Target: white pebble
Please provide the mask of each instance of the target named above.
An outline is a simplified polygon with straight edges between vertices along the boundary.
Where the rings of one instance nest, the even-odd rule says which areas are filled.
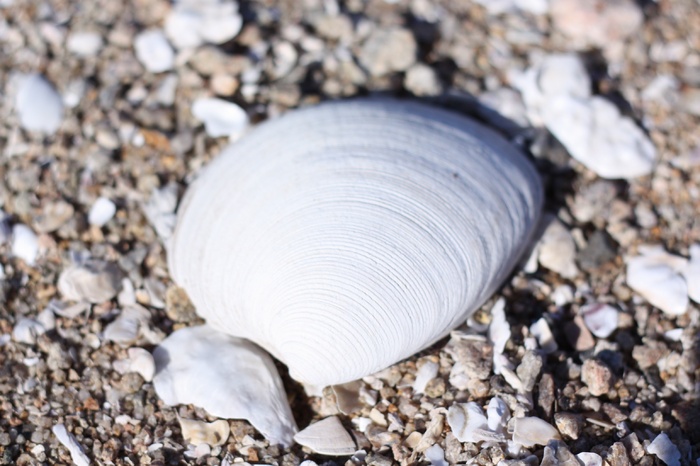
[[[227,136],[231,139],[235,139],[242,135],[249,125],[249,119],[245,111],[239,106],[234,103],[219,99],[213,98],[200,98],[195,101],[192,107],[192,113],[196,118],[204,123],[207,134],[211,137],[218,137]]]
[[[92,206],[88,215],[88,221],[90,225],[101,227],[111,220],[116,212],[116,206],[110,199],[103,197],[99,197]]]
[[[243,22],[236,2],[228,0],[215,0],[204,2],[188,0],[178,0],[165,21],[165,31],[173,46],[178,49],[193,48],[205,43],[221,44],[232,39],[240,32]]]
[[[28,265],[33,266],[39,251],[39,239],[32,229],[25,225],[21,224],[15,224],[12,230],[12,248],[11,246],[12,255],[21,259]]]
[[[576,277],[578,273],[578,268],[576,264],[576,245],[572,235],[562,222],[552,217],[538,245],[538,260],[541,265],[557,273],[565,278],[571,279]]]
[[[687,266],[687,259],[669,254],[661,247],[645,247],[640,248],[640,256],[628,259],[627,264],[627,284],[653,305],[669,315],[680,315],[685,313],[689,304],[687,284],[681,273]]]
[[[134,46],[137,57],[147,70],[154,73],[164,72],[173,68],[175,59],[175,54],[162,31],[160,30],[149,30],[141,33],[134,39]]]
[[[27,130],[52,134],[56,132],[61,124],[63,113],[63,106],[61,97],[47,80],[38,74],[30,74],[22,79],[19,85],[15,100],[15,107],[18,113],[21,126]]]
[[[545,318],[542,317],[530,326],[530,331],[537,340],[540,347],[545,354],[550,354],[557,351],[558,347],[548,323]]]
[[[603,466],[603,461],[601,456],[595,453],[589,452],[583,452],[576,455],[576,457],[583,466]]]
[[[586,326],[597,338],[607,338],[618,328],[619,314],[617,309],[607,304],[594,303],[581,307],[579,312],[582,316]]]
[[[455,403],[449,408],[447,417],[448,423],[455,437],[461,442],[465,442],[478,443],[484,441],[503,441],[502,435],[497,434],[490,429],[488,425],[488,421],[481,408],[476,402],[469,402],[467,403]]]
[[[68,432],[63,424],[57,424],[52,427],[52,431],[62,445],[67,448],[71,456],[71,458],[75,466],[90,466],[90,461],[86,454],[84,453],[82,448],[73,435]]]
[[[67,40],[67,49],[74,54],[83,57],[88,57],[95,56],[100,50],[103,44],[102,37],[98,34],[94,32],[82,31],[77,31],[70,34]]]
[[[687,283],[689,298],[698,303],[700,303],[700,244],[694,244],[690,249],[690,259],[687,266],[683,271],[683,274]]]
[[[12,334],[12,339],[17,342],[21,343],[30,344],[30,345],[35,343],[38,336],[45,333],[47,331],[42,324],[33,319],[23,317],[18,320],[13,329]]]
[[[424,393],[427,385],[429,381],[437,377],[438,373],[439,366],[437,362],[430,360],[426,360],[418,369],[416,374],[416,378],[413,385],[413,390],[415,394]]]
[[[58,278],[58,289],[65,299],[75,301],[87,301],[93,303],[99,303],[111,300],[121,289],[122,274],[117,265],[113,263],[99,260],[89,260],[79,264],[74,264],[65,269]]]
[[[680,466],[681,464],[680,460],[681,456],[680,452],[677,446],[671,441],[666,433],[663,432],[657,436],[646,448],[647,453],[653,454],[655,455],[668,466]]]
[[[436,444],[425,450],[424,454],[429,463],[435,466],[449,466],[449,463],[445,461],[445,453],[443,449],[437,444]]]
[[[551,440],[557,440],[561,438],[557,429],[542,419],[535,417],[522,417],[514,419],[513,428],[513,440],[514,442],[527,448],[537,445],[546,445]]]

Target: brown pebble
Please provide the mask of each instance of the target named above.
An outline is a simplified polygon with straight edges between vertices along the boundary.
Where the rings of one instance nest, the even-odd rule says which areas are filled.
[[[172,286],[167,289],[165,297],[166,304],[165,311],[167,316],[175,322],[189,322],[197,318],[196,317],[195,309],[184,290],[176,286]]]
[[[559,412],[554,415],[554,420],[557,428],[563,436],[574,440],[578,439],[582,431],[584,423],[583,418],[579,415],[567,412]]]
[[[614,382],[614,375],[609,367],[601,361],[596,359],[590,359],[584,362],[581,373],[581,381],[588,386],[590,394],[594,396],[598,396],[605,395],[611,389]]]

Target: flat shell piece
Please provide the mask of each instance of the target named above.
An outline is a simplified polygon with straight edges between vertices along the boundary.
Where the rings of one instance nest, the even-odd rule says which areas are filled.
[[[294,435],[294,440],[301,445],[309,448],[319,454],[334,456],[348,456],[353,454],[356,450],[356,446],[354,441],[350,435],[345,429],[337,417],[333,416],[324,419],[311,425]]]
[[[583,306],[579,311],[587,328],[598,338],[607,338],[618,328],[619,322],[619,311],[614,307],[607,304],[596,303]]]
[[[297,429],[281,381],[271,358],[257,346],[246,340],[224,334],[207,325],[178,329],[160,344],[153,353],[156,365],[156,374],[153,381],[156,393],[168,405],[191,403],[204,409],[213,416],[229,419],[246,419],[271,442],[289,446]]]
[[[113,263],[91,259],[82,264],[75,264],[70,266],[61,273],[58,282],[58,288],[65,299],[76,301],[86,301],[94,303],[99,303],[110,300],[117,295],[121,288],[122,274],[117,265]]]
[[[513,441],[527,448],[537,445],[546,445],[551,440],[560,440],[561,438],[557,429],[542,419],[535,417],[523,417],[514,419],[513,432]]]
[[[19,86],[15,101],[15,105],[21,125],[26,130],[52,134],[56,132],[61,124],[63,113],[63,107],[60,96],[55,89],[42,75],[32,74],[25,77]]]
[[[114,368],[118,373],[136,372],[147,382],[152,381],[155,371],[155,363],[152,354],[143,348],[129,348],[128,353],[128,358],[114,362]]]
[[[206,444],[210,446],[216,446],[223,445],[229,437],[230,431],[228,422],[224,420],[219,420],[209,423],[201,421],[180,418],[179,421],[183,437],[187,443],[195,445]]]
[[[74,465],[79,466],[90,466],[90,461],[86,454],[85,454],[73,435],[68,432],[63,424],[57,424],[52,427],[52,431],[62,445],[66,447],[70,454]]]
[[[640,256],[629,259],[627,263],[627,284],[650,303],[670,315],[680,315],[686,312],[689,303],[688,294],[688,287],[681,273],[687,266],[687,259],[669,254],[661,247],[640,247]]]
[[[477,443],[483,441],[504,441],[503,436],[492,432],[489,428],[487,419],[481,407],[475,402],[467,403],[455,403],[449,408],[447,417],[449,426],[457,439],[461,442],[468,442]]]

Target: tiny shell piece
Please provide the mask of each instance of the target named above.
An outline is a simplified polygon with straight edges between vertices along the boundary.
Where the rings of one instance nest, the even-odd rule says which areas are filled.
[[[686,280],[688,288],[688,293],[690,298],[697,303],[700,303],[700,244],[695,244],[690,247],[690,259],[687,266],[683,271],[683,274]]]
[[[558,348],[558,346],[550,328],[545,318],[540,318],[530,326],[530,331],[537,340],[542,350],[547,354],[555,352]]]
[[[661,247],[648,247],[640,247],[640,256],[629,259],[627,265],[627,284],[653,305],[669,315],[680,315],[685,313],[689,304],[687,283],[681,274],[687,266],[687,260],[681,257],[669,254]]]
[[[647,452],[655,455],[668,466],[680,466],[681,464],[680,460],[681,456],[680,452],[677,446],[671,441],[666,433],[662,431],[646,448]]]
[[[74,436],[67,431],[64,424],[57,424],[52,427],[52,431],[62,445],[67,448],[71,456],[71,458],[75,466],[90,466],[90,460],[84,452],[80,444],[79,445]]]
[[[137,58],[148,71],[155,73],[163,72],[172,69],[175,61],[175,54],[162,31],[161,30],[153,29],[141,33],[137,35],[134,41],[134,47]]]
[[[351,455],[355,452],[356,448],[355,442],[350,435],[345,429],[337,417],[333,416],[324,419],[309,426],[295,435],[294,440],[301,445],[309,448],[316,453],[331,456],[347,456]]]
[[[142,348],[129,348],[128,353],[128,359],[117,361],[113,364],[116,371],[120,373],[135,372],[139,374],[147,382],[152,381],[155,371],[155,363],[153,357],[150,352]]]
[[[491,431],[489,428],[487,419],[483,412],[482,408],[475,402],[470,402],[466,403],[455,403],[449,408],[447,417],[448,423],[455,437],[461,442],[469,442],[476,443],[484,441],[505,441],[504,437]]]
[[[246,340],[227,335],[207,325],[179,329],[166,338],[153,352],[156,365],[156,373],[153,382],[157,395],[168,405],[191,403],[204,409],[214,416],[229,419],[246,419],[272,443],[280,443],[286,446],[291,445],[293,436],[297,429],[280,379],[272,359],[258,347]]]
[[[416,374],[416,378],[413,385],[413,390],[415,394],[424,393],[426,387],[429,381],[438,376],[438,372],[439,366],[437,362],[430,360],[426,360],[418,369]]]
[[[499,433],[503,432],[511,416],[510,410],[505,402],[500,397],[493,397],[490,401],[487,408],[488,428],[493,431]]]
[[[522,417],[514,419],[513,432],[513,440],[517,443],[527,448],[537,445],[545,445],[551,440],[560,440],[561,438],[557,429],[542,419],[535,417]]]
[[[576,457],[582,464],[582,466],[603,466],[603,461],[601,456],[595,453],[589,452],[582,452],[578,454],[577,453]]]
[[[21,259],[29,266],[33,266],[39,251],[39,241],[37,236],[31,228],[22,224],[15,224],[12,230],[12,244],[11,249],[12,255]]]
[[[450,466],[445,460],[445,453],[443,449],[439,445],[435,444],[429,448],[424,452],[425,457],[432,465],[437,466]]]
[[[239,106],[234,103],[215,98],[200,98],[195,101],[192,107],[192,113],[196,118],[204,123],[207,134],[211,137],[218,137],[227,136],[234,140],[242,135],[249,125],[249,119],[245,111]]]
[[[28,344],[35,344],[37,336],[47,332],[43,325],[34,319],[26,318],[21,318],[15,325],[12,332],[12,339],[18,342]]]
[[[195,445],[206,444],[210,446],[216,446],[223,445],[228,439],[230,432],[229,423],[223,419],[208,423],[202,421],[180,418],[179,421],[183,437],[187,443]]]
[[[135,341],[138,337],[141,326],[149,320],[149,314],[147,310],[139,305],[126,307],[114,321],[107,325],[104,331],[104,335],[105,339],[119,344],[123,346],[127,346]]]
[[[91,259],[81,264],[73,264],[62,272],[58,281],[58,289],[65,299],[76,301],[87,301],[93,303],[99,303],[110,300],[115,297],[121,288],[122,273],[116,264],[99,260]]]
[[[31,74],[22,79],[17,92],[15,103],[21,125],[25,130],[54,134],[61,125],[63,110],[61,98],[52,85],[43,77],[37,74]]]
[[[511,336],[511,331],[505,315],[505,300],[500,297],[491,309],[492,319],[488,331],[488,336],[494,347],[494,354],[503,354],[506,345]]]
[[[579,312],[583,317],[584,322],[588,329],[598,338],[607,338],[618,328],[619,312],[616,308],[607,304],[595,303],[581,307]]]

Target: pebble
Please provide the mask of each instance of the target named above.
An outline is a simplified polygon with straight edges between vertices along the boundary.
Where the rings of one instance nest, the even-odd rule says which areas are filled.
[[[564,327],[564,331],[570,344],[578,351],[586,351],[592,349],[595,345],[595,340],[586,326],[581,316],[578,315],[574,317],[573,321],[567,322]]]
[[[559,412],[554,414],[554,420],[557,428],[564,437],[574,440],[578,439],[582,432],[583,431],[584,423],[582,416],[573,413],[565,412]]]
[[[638,249],[641,255],[627,260],[627,284],[653,305],[669,315],[680,315],[686,312],[689,303],[688,294],[688,287],[682,273],[687,266],[687,259],[667,253],[661,246],[643,246]]]
[[[61,125],[63,116],[63,106],[61,97],[50,83],[42,76],[38,74],[31,74],[21,79],[15,99],[15,108],[18,114],[21,126],[26,130],[40,132],[50,135],[54,134]]]
[[[695,244],[690,247],[690,259],[687,265],[683,270],[683,275],[686,281],[688,288],[688,294],[690,298],[697,303],[700,303],[700,244]]]
[[[42,208],[42,212],[33,218],[33,225],[36,231],[40,233],[49,233],[57,230],[64,224],[73,217],[74,211],[74,207],[69,203],[59,199],[58,201],[45,203]]]
[[[549,223],[538,245],[538,261],[542,266],[551,270],[568,279],[574,278],[578,273],[578,268],[576,265],[576,245],[572,235],[562,222],[554,217]]]
[[[166,242],[171,236],[176,224],[176,219],[175,211],[177,207],[178,199],[178,187],[176,183],[171,183],[161,188],[153,190],[149,199],[143,205],[143,210],[146,217],[151,225],[155,230],[161,241]]]
[[[219,420],[209,423],[190,419],[178,418],[182,435],[186,442],[196,446],[202,444],[206,444],[210,446],[219,446],[225,444],[230,434],[230,430],[228,422],[224,420]]]
[[[582,466],[603,466],[603,460],[601,456],[595,453],[589,452],[582,452],[578,454],[577,453],[576,458],[581,462]]]
[[[575,218],[580,222],[585,223],[602,219],[607,218],[607,213],[610,209],[610,205],[617,195],[617,190],[613,182],[606,180],[597,180],[592,183],[583,187],[575,196],[571,211]]]
[[[579,313],[583,318],[583,320],[588,329],[598,338],[608,338],[619,327],[619,311],[611,305],[599,303],[593,303],[581,307]]]
[[[76,440],[74,436],[68,432],[64,424],[56,424],[51,429],[54,434],[61,444],[68,449],[72,460],[75,466],[90,466],[90,460],[84,452],[80,444]]]
[[[234,38],[241,30],[243,23],[242,17],[238,11],[238,4],[231,0],[214,0],[203,2],[196,0],[177,0],[174,6],[164,22],[165,31],[173,46],[179,49],[194,48],[205,43],[222,44]]]
[[[134,47],[136,56],[141,63],[149,72],[156,73],[164,72],[172,69],[175,63],[175,55],[162,30],[153,29],[142,32],[137,35],[134,40]]]
[[[128,348],[128,358],[124,360],[115,361],[114,366],[115,370],[121,374],[132,372],[138,373],[146,383],[152,381],[155,374],[155,363],[153,357],[150,352],[142,348]]]
[[[150,317],[148,310],[138,305],[125,307],[117,318],[105,327],[104,334],[105,339],[123,346],[127,346],[135,342],[139,336],[142,327],[146,325]]]
[[[88,216],[88,223],[94,226],[101,227],[111,220],[116,212],[116,205],[109,199],[105,197],[99,197],[91,207]]]
[[[17,322],[13,328],[12,333],[12,339],[17,342],[32,345],[36,343],[37,336],[46,333],[46,328],[41,323],[33,319],[22,317]]]
[[[424,64],[419,63],[412,66],[406,73],[404,80],[404,87],[417,96],[434,96],[440,94],[442,91],[442,86],[439,78],[434,69]]]
[[[404,71],[410,68],[416,60],[417,46],[415,39],[411,31],[401,28],[376,28],[363,45],[358,57],[361,64],[372,76],[381,76],[393,72]]]
[[[165,310],[167,317],[176,322],[191,322],[197,318],[196,312],[194,306],[189,299],[184,289],[174,286],[172,286],[167,289],[165,296]]]
[[[646,451],[650,454],[654,454],[655,455],[668,466],[680,466],[681,455],[677,446],[671,441],[666,433],[662,432],[646,447]]]
[[[578,262],[581,268],[587,272],[591,272],[612,261],[617,257],[615,244],[606,232],[602,230],[597,230],[592,233],[588,239],[587,245],[578,253]]]
[[[530,332],[537,340],[540,347],[545,354],[550,354],[558,350],[558,346],[549,325],[543,316],[530,326]]]
[[[220,99],[214,98],[200,98],[193,103],[192,110],[192,114],[200,121],[204,123],[207,135],[211,137],[217,137],[228,136],[230,140],[235,140],[245,132],[249,125],[249,119],[247,113],[237,104]]]
[[[542,369],[544,362],[543,357],[535,351],[530,350],[525,352],[521,362],[516,371],[517,376],[521,380],[523,389],[527,393],[532,392]]]
[[[584,384],[588,386],[590,394],[594,396],[599,396],[606,395],[611,389],[613,385],[615,377],[610,368],[603,362],[597,359],[589,359],[584,362],[581,371],[581,379]]]
[[[76,31],[71,33],[68,37],[66,44],[67,49],[72,53],[81,57],[93,57],[99,52],[103,45],[103,41],[101,36],[98,33],[86,31]]]
[[[12,255],[24,261],[27,265],[32,266],[34,265],[39,252],[39,239],[31,228],[22,224],[15,224],[12,229],[12,240],[11,249]]]
[[[499,397],[493,397],[489,402],[487,409],[487,423],[490,430],[497,433],[501,433],[505,431],[508,423],[511,417],[511,414],[507,404]]]
[[[485,8],[490,15],[496,15],[511,12],[515,12],[519,10],[525,11],[539,15],[546,14],[549,6],[548,1],[550,0],[474,0]]]
[[[211,77],[210,81],[210,85],[211,89],[215,94],[223,96],[230,96],[234,94],[239,86],[239,81],[234,77],[224,73],[216,73]]]
[[[413,391],[417,394],[424,393],[428,383],[438,375],[439,364],[436,362],[427,358],[418,368],[413,386]]]
[[[521,445],[527,448],[537,445],[546,445],[552,440],[557,440],[561,439],[560,435],[556,428],[542,419],[535,417],[520,417],[513,420],[513,440],[516,444]]]
[[[445,460],[445,451],[438,445],[436,444],[432,446],[425,450],[424,454],[426,459],[431,465],[438,466],[450,466]]]
[[[582,48],[590,46],[606,47],[613,43],[622,41],[640,30],[644,18],[640,7],[632,0],[616,0],[612,1],[602,0],[581,1],[577,0],[550,0],[550,6],[549,11],[554,27],[570,38],[574,47]]]
[[[301,445],[306,447],[319,454],[333,456],[345,456],[352,455],[356,450],[356,446],[354,441],[350,435],[345,429],[339,419],[335,416],[331,416],[310,425],[306,428],[295,435],[294,440]]]
[[[90,259],[81,264],[74,264],[65,269],[58,278],[58,289],[65,299],[76,301],[87,301],[93,303],[99,303],[108,301],[115,297],[121,288],[122,274],[116,264],[109,262],[94,259]]]

